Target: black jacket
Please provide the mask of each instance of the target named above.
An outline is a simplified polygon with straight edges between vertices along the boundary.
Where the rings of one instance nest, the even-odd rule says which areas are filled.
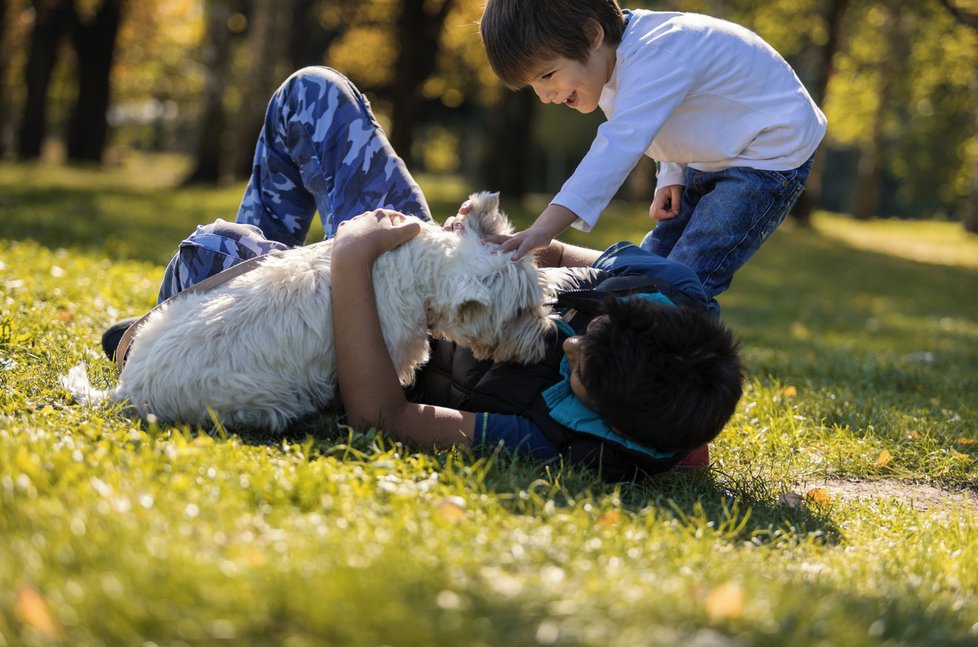
[[[666,458],[657,458],[608,439],[577,431],[554,420],[542,392],[561,381],[560,365],[564,355],[561,344],[570,334],[557,329],[547,341],[547,351],[545,359],[533,365],[507,364],[475,359],[468,350],[447,342],[433,339],[431,360],[419,373],[408,393],[409,400],[469,411],[521,415],[536,424],[569,464],[594,469],[607,481],[623,481],[668,470],[681,460],[682,453]],[[660,279],[639,274],[619,275],[593,268],[573,268],[561,272],[559,295],[555,310],[578,335],[597,314],[600,303],[610,293],[619,296],[636,293],[662,293],[677,305],[699,305],[672,285]]]

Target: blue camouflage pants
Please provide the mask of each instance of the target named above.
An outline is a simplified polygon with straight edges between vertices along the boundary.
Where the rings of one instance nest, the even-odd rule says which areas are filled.
[[[430,220],[431,214],[422,192],[392,148],[372,112],[368,101],[345,76],[327,67],[307,67],[295,73],[272,95],[256,148],[252,172],[234,224],[221,220],[200,227],[183,241],[166,270],[157,300],[161,301],[210,276],[255,256],[304,244],[314,216],[318,210],[327,239],[333,235],[340,222],[376,208],[389,208]]]

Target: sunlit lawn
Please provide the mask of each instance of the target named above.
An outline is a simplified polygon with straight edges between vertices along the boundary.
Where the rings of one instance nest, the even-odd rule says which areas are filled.
[[[978,527],[974,497],[978,446],[978,237],[967,237],[955,222],[860,222],[818,213],[812,231],[785,225],[739,275],[721,302],[725,318],[742,339],[750,383],[735,417],[713,447],[709,474],[672,474],[641,485],[607,486],[588,474],[487,453],[419,451],[393,444],[379,432],[356,433],[326,420],[297,429],[284,439],[145,425],[113,411],[91,411],[75,406],[57,384],[58,376],[83,359],[96,380],[111,384],[115,371],[97,349],[105,325],[151,307],[165,262],[196,223],[233,217],[242,188],[174,190],[183,162],[134,157],[110,172],[41,166],[0,166],[0,645],[284,644],[293,645],[972,645],[978,643]],[[640,237],[647,222],[644,205],[616,204],[594,233],[572,239],[593,246]],[[465,197],[463,183],[423,179],[435,212],[444,217]],[[503,205],[524,224],[540,204],[509,205]],[[873,481],[875,496],[850,483]]]

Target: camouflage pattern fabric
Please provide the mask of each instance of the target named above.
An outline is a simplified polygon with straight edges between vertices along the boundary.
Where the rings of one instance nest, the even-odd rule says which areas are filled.
[[[430,211],[423,194],[391,146],[370,108],[369,102],[345,76],[327,67],[307,67],[295,73],[273,94],[255,152],[252,175],[240,205],[235,224],[219,220],[210,225],[201,226],[183,242],[167,268],[159,295],[160,301],[220,271],[256,255],[303,244],[318,210],[327,239],[333,235],[341,221],[377,208],[389,208],[430,220]]]
[[[167,266],[158,296],[158,303],[209,277],[248,259],[274,251],[288,249],[288,245],[267,239],[257,227],[245,224],[231,223],[219,219],[211,224],[198,226],[195,232],[182,241],[176,254]]]

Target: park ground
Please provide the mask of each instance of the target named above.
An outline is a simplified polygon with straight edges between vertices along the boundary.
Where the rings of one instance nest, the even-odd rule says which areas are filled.
[[[720,299],[725,319],[741,339],[748,371],[746,392],[732,421],[713,445],[709,471],[668,474],[642,484],[606,485],[587,473],[513,458],[497,451],[419,451],[393,443],[381,430],[352,431],[328,416],[276,438],[142,423],[114,410],[86,410],[72,403],[57,378],[82,360],[97,383],[112,384],[115,369],[99,354],[99,335],[108,323],[151,308],[165,263],[194,223],[233,217],[242,186],[175,190],[181,162],[135,156],[109,171],[0,163],[0,645],[771,645],[978,645],[978,397],[978,240],[950,221],[861,221],[817,211],[810,230],[786,222]],[[572,239],[595,247],[640,236],[647,221],[645,205],[616,203],[594,233]],[[421,179],[438,216],[450,215],[469,189],[457,181]],[[540,203],[508,204],[503,207],[524,225]]]

